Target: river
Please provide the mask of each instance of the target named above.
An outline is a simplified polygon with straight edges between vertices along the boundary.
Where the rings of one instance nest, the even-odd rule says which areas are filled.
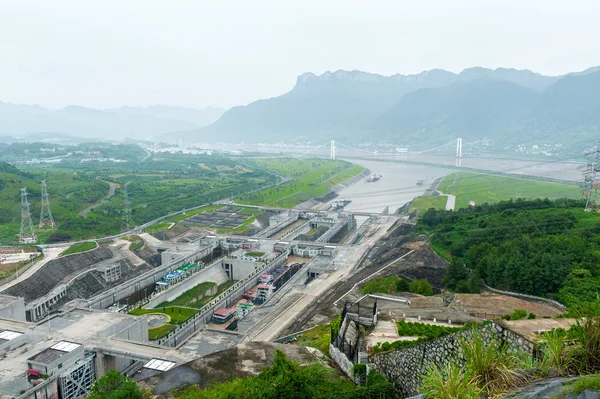
[[[338,192],[340,198],[346,198],[352,201],[344,210],[359,212],[382,212],[386,206],[389,206],[389,212],[392,213],[416,197],[421,195],[439,178],[447,175],[455,171],[447,168],[388,162],[354,159],[350,161],[369,169],[373,174],[382,175],[380,181],[367,183],[364,179]],[[424,185],[417,185],[417,180],[424,180]]]

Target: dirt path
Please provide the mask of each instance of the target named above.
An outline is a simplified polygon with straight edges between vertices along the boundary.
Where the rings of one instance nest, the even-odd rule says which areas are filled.
[[[106,181],[102,180],[106,183],[110,185],[109,190],[106,196],[94,204],[87,208],[83,210],[79,213],[79,216],[86,218],[88,212],[101,205],[107,201],[112,197],[115,195],[116,188],[120,187],[120,185],[116,183]]]

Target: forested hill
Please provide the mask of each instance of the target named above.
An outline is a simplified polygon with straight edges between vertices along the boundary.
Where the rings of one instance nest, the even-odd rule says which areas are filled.
[[[492,287],[540,296],[552,296],[573,308],[587,302],[597,302],[600,291],[600,216],[595,212],[584,212],[584,202],[576,200],[525,200],[507,201],[492,205],[483,205],[449,212],[430,209],[421,216],[417,226],[420,231],[433,234],[431,244],[437,250],[452,259],[455,268],[464,263],[470,270],[470,279],[482,279]],[[450,280],[454,288],[471,286]]]

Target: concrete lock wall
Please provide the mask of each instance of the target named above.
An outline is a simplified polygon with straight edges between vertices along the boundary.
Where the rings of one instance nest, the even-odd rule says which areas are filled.
[[[216,246],[215,244],[201,249],[196,253],[186,257],[182,257],[177,260],[156,268],[151,271],[107,291],[93,298],[88,301],[88,307],[94,309],[104,309],[110,307],[115,303],[136,293],[144,288],[154,284],[161,279],[164,274],[172,271],[186,264],[196,262],[211,253]]]
[[[144,343],[148,343],[148,321],[146,317],[141,317],[133,324],[117,333],[115,337],[118,339],[129,341]]]
[[[242,296],[244,292],[256,285],[256,280],[259,274],[267,272],[267,273],[284,264],[287,259],[287,254],[282,254],[267,264],[257,262],[257,266],[261,266],[231,287],[226,291],[206,305],[203,309],[183,324],[178,326],[177,329],[158,341],[159,345],[171,347],[177,347],[181,345],[191,336],[200,329],[205,327],[211,320],[213,314],[217,309],[230,306]]]
[[[464,364],[464,358],[460,346],[460,340],[470,338],[474,335],[472,330],[465,330],[435,340],[403,349],[372,355],[369,362],[394,385],[398,393],[403,396],[417,395],[421,382],[421,376],[425,371],[430,364],[441,365],[451,361],[458,361],[462,368]],[[506,329],[495,323],[490,323],[478,328],[487,345],[493,338],[506,345],[509,351],[523,351],[533,353],[534,345],[511,331]]]
[[[219,262],[226,274],[229,270],[229,279],[234,280],[240,280],[244,278],[248,275],[252,273],[256,268],[263,266],[263,263],[255,261],[241,259],[229,258],[226,257]],[[229,268],[226,266],[229,265]]]
[[[18,297],[13,297],[5,295],[0,295],[0,296],[7,298],[7,302],[6,306],[0,308],[0,318],[19,321],[26,321],[26,311],[24,302],[24,298]]]

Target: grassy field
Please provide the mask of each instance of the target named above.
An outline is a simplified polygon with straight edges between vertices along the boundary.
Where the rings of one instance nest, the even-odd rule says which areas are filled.
[[[413,212],[417,211],[419,212],[423,212],[431,208],[438,209],[444,209],[447,201],[447,196],[422,196],[414,199],[410,207],[409,212]]]
[[[96,242],[81,242],[83,243],[78,243],[71,246],[68,249],[61,253],[61,256],[82,252],[96,248],[98,246]]]
[[[276,158],[256,158],[255,162],[260,166],[293,180],[279,186],[241,197],[237,202],[253,205],[261,205],[290,208],[312,198],[327,195],[330,191],[331,187],[363,172],[364,168],[344,161],[320,159]]]
[[[329,357],[329,346],[331,339],[331,333],[329,324],[324,324],[316,327],[308,331],[297,337],[295,344],[302,346],[306,346],[315,348],[320,350]]]
[[[494,203],[499,201],[520,198],[528,199],[535,198],[548,198],[552,199],[561,198],[581,198],[581,189],[575,186],[570,186],[509,177],[461,172],[456,172],[445,177],[438,187],[440,191],[446,194],[454,194],[457,198],[456,203],[456,207],[467,207],[470,201],[474,201],[477,205],[485,203]]]
[[[174,306],[167,306],[154,309],[146,309],[138,308],[133,310],[128,313],[130,314],[140,316],[146,314],[163,314],[169,317],[170,319],[169,323],[174,324],[181,324],[186,321],[198,312],[192,309],[191,309]]]
[[[152,341],[157,340],[166,336],[167,335],[176,328],[176,326],[172,324],[164,324],[159,326],[151,328],[148,329],[148,337],[150,341]]]

